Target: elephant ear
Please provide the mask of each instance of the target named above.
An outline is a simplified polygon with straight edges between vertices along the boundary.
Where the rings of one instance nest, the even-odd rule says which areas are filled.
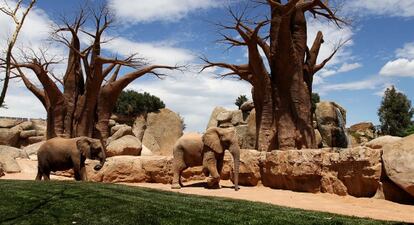
[[[90,155],[91,141],[86,138],[82,138],[78,140],[77,140],[76,144],[79,151],[82,156],[86,158],[90,158],[91,157]]]
[[[223,154],[224,150],[221,144],[220,138],[218,133],[216,129],[215,128],[211,128],[206,131],[202,138],[204,145],[208,146],[210,148],[217,153],[221,154],[222,152]]]

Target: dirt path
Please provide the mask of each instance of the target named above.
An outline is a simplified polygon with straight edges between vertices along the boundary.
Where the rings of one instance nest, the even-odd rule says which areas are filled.
[[[414,206],[405,205],[399,204],[384,200],[364,198],[357,198],[349,196],[344,197],[330,194],[321,194],[301,193],[289,191],[272,189],[261,186],[257,187],[241,187],[241,191],[235,192],[232,188],[232,183],[225,181],[221,183],[223,188],[215,190],[206,189],[202,187],[203,183],[197,182],[186,184],[187,186],[179,190],[171,190],[170,185],[141,183],[137,184],[127,184],[125,185],[143,187],[188,194],[193,194],[197,195],[223,197],[261,202],[301,209],[327,212],[351,216],[364,217],[381,220],[388,220],[414,223]],[[35,172],[37,168],[36,162],[28,160],[19,160],[18,162],[22,169],[22,173],[12,174],[8,174],[0,178],[1,179],[33,180],[36,175]],[[52,179],[69,179],[61,177],[52,176]]]

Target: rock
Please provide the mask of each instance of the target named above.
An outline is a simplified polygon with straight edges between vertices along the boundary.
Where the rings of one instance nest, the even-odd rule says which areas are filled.
[[[108,138],[107,143],[109,144],[114,141],[118,139],[127,135],[134,135],[132,131],[132,128],[129,126],[124,126],[122,127],[115,132],[112,136]]]
[[[228,111],[225,108],[221,107],[215,107],[211,115],[206,129],[210,128],[211,127],[217,127],[218,125],[217,117],[221,112]]]
[[[383,149],[383,153],[382,157],[385,170],[386,174],[393,182],[412,196],[414,196],[414,135],[411,135],[400,140],[384,146]]]
[[[20,130],[16,129],[14,129],[0,128],[0,145],[4,145],[17,147],[18,145],[20,134]]]
[[[342,107],[337,104],[333,102],[321,102],[317,104],[315,112],[317,124],[318,124],[318,129],[321,134],[324,146],[331,147],[335,147],[346,148],[348,145],[348,138],[346,132],[345,126],[346,122],[346,111]]]
[[[140,139],[142,142],[144,135],[147,126],[146,125],[146,119],[144,115],[140,115],[142,116],[138,116],[135,120],[132,129],[132,131],[136,137]]]
[[[321,134],[319,131],[320,130],[315,129],[315,135],[316,143],[318,148],[322,148],[323,146],[323,142]]]
[[[12,147],[0,145],[0,164],[2,165],[4,172],[9,173],[17,173],[21,171],[21,169],[15,159],[18,158],[28,158],[27,154],[23,150]]]
[[[108,123],[108,125],[110,128],[116,125],[116,121],[111,119],[110,119]]]
[[[374,198],[379,199],[384,199],[390,201],[396,202],[402,204],[408,204],[413,205],[414,203],[414,197],[409,194],[398,186],[393,182],[385,175],[385,177],[381,179],[380,185]]]
[[[243,125],[246,124],[246,123],[243,118],[243,112],[240,110],[236,110],[232,112],[232,117],[231,122],[233,126]]]
[[[28,139],[28,143],[29,145],[45,141],[46,139],[46,137],[44,136],[35,136],[33,137],[29,137]]]
[[[37,131],[35,130],[28,130],[26,131],[21,131],[20,134],[20,138],[25,139],[29,138],[30,137],[35,136],[37,135]]]
[[[263,163],[262,174],[262,181],[265,186],[274,188],[313,193],[324,192],[342,195],[348,194],[357,197],[370,197],[374,196],[379,186],[381,174],[381,151],[363,147],[359,147],[352,149],[345,149],[340,152],[332,152],[328,150],[308,150],[274,151],[266,154],[266,158]]]
[[[40,141],[42,142],[38,142],[34,144],[29,145],[23,148],[22,150],[26,152],[26,154],[30,157],[34,155],[37,155],[37,152],[41,145],[45,143],[45,141]]]
[[[121,125],[116,125],[112,127],[111,128],[111,133],[110,131],[111,135],[111,136],[116,133],[116,132],[122,128],[126,127],[130,127],[130,126],[123,124],[119,124]]]
[[[250,100],[251,101],[247,101],[241,105],[240,109],[243,111],[252,111],[250,110],[254,109],[254,102]]]
[[[233,112],[231,111],[223,111],[219,113],[216,118],[218,122],[218,125],[222,124],[220,123],[231,122],[233,117]]]
[[[249,129],[248,125],[240,125],[235,127],[236,133],[238,137],[239,141],[239,144],[240,148],[245,149],[254,149],[255,147],[256,141],[255,134],[251,134],[249,131]]]
[[[0,118],[0,128],[11,128],[18,125],[19,124],[23,122],[23,120],[20,120],[8,118]]]
[[[253,148],[250,149],[252,149],[256,148],[256,113],[254,108],[250,113],[250,114],[246,120],[247,121],[248,129],[248,136],[252,138],[252,140],[250,141],[254,142]]]
[[[367,147],[375,149],[382,149],[385,145],[390,144],[392,144],[396,142],[401,140],[402,139],[401,137],[387,136],[382,136],[370,141],[364,145]]]
[[[27,121],[23,122],[11,129],[18,129],[22,131],[27,130],[29,130],[33,128],[33,123],[30,121]]]
[[[142,148],[140,156],[152,156],[153,154],[151,150],[149,149],[144,145],[142,145]]]
[[[357,144],[362,144],[370,141],[374,139],[375,137],[375,128],[373,124],[369,122],[365,122],[363,123],[359,123],[354,125],[350,127],[349,132],[349,134],[355,138]]]
[[[152,156],[148,157],[142,156],[117,156],[106,159],[108,160],[100,171],[93,171],[93,163],[87,167],[88,176],[90,180],[98,182],[109,182],[107,183],[126,182],[130,183],[151,182],[162,183],[166,184],[171,182],[172,172],[171,173],[172,157],[162,156]]]
[[[145,133],[143,139],[142,144],[148,147],[151,151],[152,152],[160,152],[160,147],[154,137],[148,132],[149,133]]]
[[[165,108],[156,113],[149,113],[147,116],[147,128],[145,131],[144,140],[148,133],[153,136],[155,140],[159,147],[159,152],[153,149],[143,141],[146,146],[152,150],[155,155],[172,155],[173,146],[180,136],[181,137],[183,134],[183,122],[180,116],[176,113],[170,110]]]
[[[131,135],[127,135],[113,141],[108,144],[107,149],[107,153],[106,151],[107,157],[110,157],[124,155],[131,155],[136,156],[140,155],[142,149],[142,145],[138,138],[135,138],[137,137]]]

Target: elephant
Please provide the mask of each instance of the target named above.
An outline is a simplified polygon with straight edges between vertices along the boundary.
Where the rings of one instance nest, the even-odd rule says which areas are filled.
[[[101,160],[100,163],[93,168],[98,171],[103,167],[106,159],[106,147],[103,140],[98,140],[86,137],[81,137],[69,139],[60,137],[56,137],[46,141],[45,143],[41,145],[37,153],[38,159],[38,172],[35,180],[42,180],[42,176],[44,180],[50,180],[50,171],[59,171],[73,169],[76,181],[87,181],[85,163],[86,158]]]
[[[186,134],[179,138],[175,144],[173,150],[173,169],[172,189],[179,189],[183,186],[181,182],[181,175],[182,171],[189,167],[199,166],[203,166],[203,171],[208,177],[208,172],[211,176],[207,183],[209,187],[219,187],[220,175],[223,165],[224,152],[227,148],[232,155],[234,160],[234,178],[235,190],[239,191],[238,182],[240,159],[240,149],[237,136],[234,128],[226,128],[212,127],[207,130],[204,135],[198,134]]]

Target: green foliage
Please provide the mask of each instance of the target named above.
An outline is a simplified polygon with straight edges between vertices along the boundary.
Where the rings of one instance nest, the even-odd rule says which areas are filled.
[[[158,111],[163,108],[165,108],[164,102],[157,97],[145,92],[143,94],[132,90],[122,91],[119,97],[114,110],[114,113],[131,116],[138,115],[144,113],[154,112]]]
[[[316,109],[316,104],[320,102],[320,97],[318,93],[312,93],[312,100],[311,98],[312,102],[312,106],[311,110],[313,114],[314,113]]]
[[[1,180],[0,185],[0,224],[40,224],[44,225],[55,224],[97,224],[102,225],[111,224],[146,224],[192,225],[217,224],[223,225],[232,224],[272,224],[276,225],[295,224],[318,224],[322,225],[333,224],[402,224],[393,222],[378,221],[361,218],[356,218],[327,213],[295,209],[260,203],[222,198],[204,197],[118,185],[97,183],[53,181],[49,182],[17,181]]]
[[[397,136],[404,136],[404,131],[410,127],[412,118],[414,113],[414,110],[411,106],[411,102],[405,94],[396,91],[395,87],[393,86],[386,90],[380,107],[378,111],[378,115],[381,123],[381,131],[383,134]]]
[[[246,95],[241,95],[236,99],[235,104],[237,106],[238,106],[239,110],[243,104],[244,103],[248,101],[248,97],[247,99]]]
[[[414,133],[414,124],[411,125],[411,126],[404,131],[402,136],[406,137],[407,136],[413,135]]]

